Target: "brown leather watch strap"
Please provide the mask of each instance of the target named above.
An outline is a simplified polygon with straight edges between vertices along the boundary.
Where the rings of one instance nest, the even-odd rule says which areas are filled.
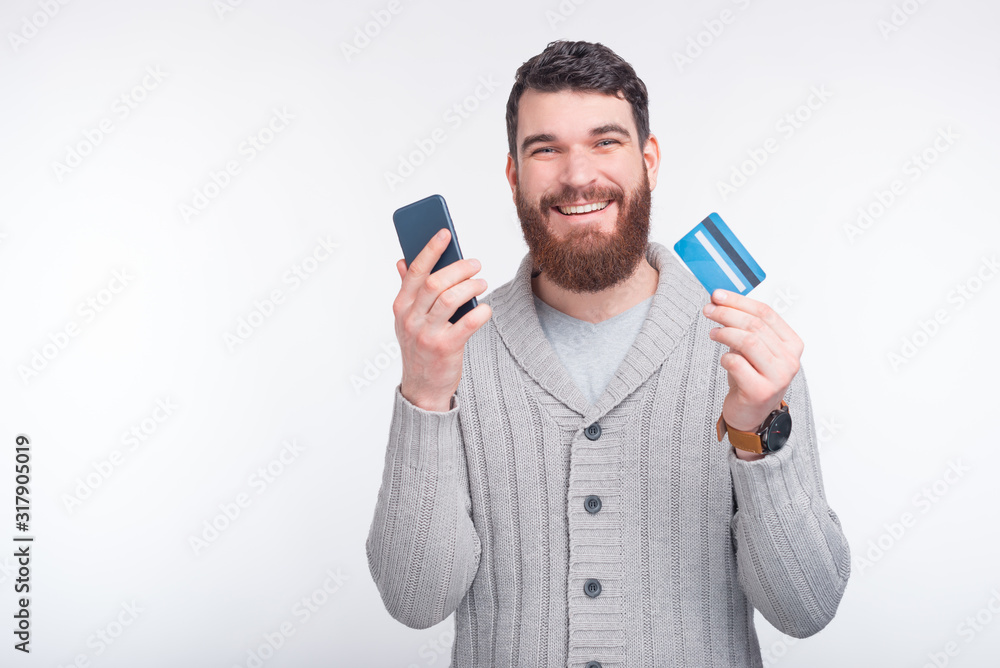
[[[754,432],[747,432],[729,428],[725,421],[721,413],[716,425],[718,440],[721,442],[723,435],[728,434],[730,443],[736,448],[748,452],[756,454],[763,454],[762,443],[760,436]],[[783,399],[781,402],[781,409],[787,408],[787,404]]]

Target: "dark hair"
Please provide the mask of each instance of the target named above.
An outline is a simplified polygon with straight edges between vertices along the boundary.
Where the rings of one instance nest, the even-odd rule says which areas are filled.
[[[532,89],[544,92],[557,92],[566,90],[599,92],[623,98],[630,103],[638,135],[640,150],[644,147],[649,136],[648,95],[645,84],[639,79],[631,65],[606,46],[599,43],[560,40],[549,43],[543,51],[522,64],[517,71],[506,109],[506,121],[509,150],[516,166],[518,162],[516,142],[519,100],[526,89]]]

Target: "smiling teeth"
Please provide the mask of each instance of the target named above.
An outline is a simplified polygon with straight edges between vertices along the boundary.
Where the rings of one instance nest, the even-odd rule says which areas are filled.
[[[581,206],[557,207],[559,211],[565,215],[579,214],[586,213],[598,210],[602,210],[608,206],[610,202],[603,202],[599,203],[594,203]]]

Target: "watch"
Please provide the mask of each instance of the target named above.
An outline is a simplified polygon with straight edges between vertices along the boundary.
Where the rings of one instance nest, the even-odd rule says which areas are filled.
[[[734,447],[747,452],[758,454],[763,454],[775,452],[783,447],[787,441],[790,434],[792,423],[787,404],[783,399],[779,409],[773,410],[755,432],[741,431],[728,427],[721,413],[716,426],[718,441],[722,440],[723,435],[728,433],[730,442]]]

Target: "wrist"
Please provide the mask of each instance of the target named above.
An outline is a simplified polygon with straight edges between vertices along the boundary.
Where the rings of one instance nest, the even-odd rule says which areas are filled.
[[[413,405],[426,411],[433,412],[447,412],[451,410],[453,402],[451,396],[448,399],[443,401],[439,399],[427,400],[418,399],[415,401],[410,401]]]
[[[740,449],[733,446],[731,446],[737,458],[741,460],[748,461],[756,461],[765,458],[766,454],[751,453]]]
[[[422,397],[412,393],[404,388],[400,383],[400,394],[411,404],[416,407],[426,411],[437,412],[448,412],[454,408],[454,393],[443,399],[439,397]]]
[[[753,461],[761,459],[766,454],[777,451],[783,447],[789,436],[791,428],[791,419],[786,403],[783,399],[776,409],[772,410],[757,427],[749,428],[742,428],[730,424],[725,419],[724,414],[720,414],[716,426],[717,438],[721,442],[724,435],[728,433],[730,443],[739,459],[747,461]]]
[[[768,411],[762,419],[755,424],[751,425],[742,425],[739,423],[730,423],[727,419],[726,423],[728,428],[750,433],[754,433],[760,430],[763,426],[767,419],[773,411],[781,410],[782,405],[782,401],[780,398],[777,403],[770,409]]]

